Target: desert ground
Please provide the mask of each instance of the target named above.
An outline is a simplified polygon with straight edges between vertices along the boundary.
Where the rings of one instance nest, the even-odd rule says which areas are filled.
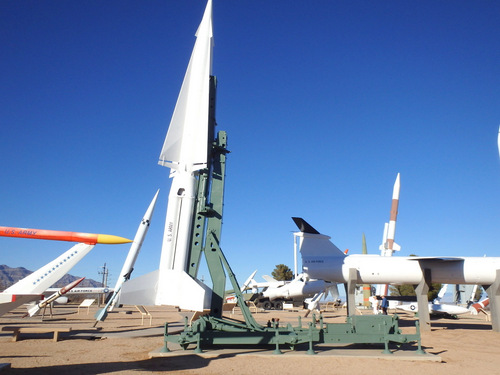
[[[344,346],[338,350],[327,350],[320,346],[314,347],[319,355],[307,355],[305,350],[289,351],[284,349],[282,355],[273,354],[273,350],[254,351],[248,348],[231,350],[208,350],[198,355],[191,348],[186,351],[176,350],[165,358],[151,358],[151,353],[163,346],[164,323],[168,322],[173,328],[182,326],[185,313],[166,307],[151,307],[152,325],[146,316],[143,323],[141,313],[133,306],[127,306],[117,309],[94,329],[94,313],[99,309],[96,305],[77,311],[77,306],[71,305],[55,306],[53,316],[23,318],[26,309],[20,308],[0,318],[0,363],[11,363],[10,368],[3,368],[2,374],[138,374],[147,373],[198,374],[297,374],[312,373],[316,375],[337,373],[360,374],[396,373],[401,374],[467,374],[478,372],[493,374],[500,372],[500,334],[492,331],[491,324],[485,320],[485,316],[462,316],[459,320],[447,319],[432,320],[432,330],[422,333],[422,346],[433,360],[423,360],[416,355],[405,357],[398,356],[407,350],[396,350],[394,355],[379,355],[384,346]],[[61,333],[59,341],[55,342],[50,334],[22,334],[17,342],[12,342],[12,333],[4,330],[14,326],[31,327],[71,327],[71,333]],[[292,322],[296,327],[299,315],[304,316],[304,311],[263,311],[253,314],[257,321],[264,324],[272,318],[279,318],[281,323]],[[345,309],[323,312],[325,322],[344,322],[346,314]],[[399,314],[402,331],[412,333],[415,318],[409,314]],[[229,317],[242,319],[241,313],[237,311]],[[307,322],[310,318],[303,318],[303,322]],[[368,310],[361,314],[371,314]]]

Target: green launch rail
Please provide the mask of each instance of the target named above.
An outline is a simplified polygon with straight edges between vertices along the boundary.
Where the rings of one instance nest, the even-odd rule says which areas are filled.
[[[250,345],[260,348],[268,346],[275,346],[274,354],[282,354],[280,347],[287,346],[294,351],[299,344],[308,344],[307,354],[315,354],[314,344],[384,344],[383,354],[393,354],[389,348],[389,343],[402,344],[416,342],[418,346],[416,354],[426,354],[422,349],[418,321],[416,321],[416,334],[402,334],[398,324],[399,317],[395,315],[353,316],[347,317],[346,323],[324,323],[321,314],[318,322],[314,313],[311,321],[303,328],[300,316],[297,328],[288,323],[285,327],[279,327],[275,322],[272,327],[263,327],[251,328],[247,324],[227,320],[207,315],[201,317],[189,326],[186,317],[184,331],[177,334],[168,334],[168,323],[165,324],[164,346],[161,352],[169,352],[168,343],[174,343],[179,345],[186,351],[191,344],[196,345],[195,353],[202,353],[204,349],[220,346]]]

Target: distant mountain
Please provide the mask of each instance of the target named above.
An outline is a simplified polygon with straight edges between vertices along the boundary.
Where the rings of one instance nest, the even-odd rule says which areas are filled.
[[[4,290],[33,272],[22,267],[13,268],[6,265],[0,265],[0,290]],[[71,282],[80,278],[80,276],[74,276],[69,274],[65,274],[57,283],[52,286],[55,287],[63,287]],[[103,284],[92,279],[86,279],[79,284],[79,287],[101,287]]]

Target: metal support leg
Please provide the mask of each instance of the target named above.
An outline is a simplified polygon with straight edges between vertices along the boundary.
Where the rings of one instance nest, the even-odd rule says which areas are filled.
[[[346,286],[347,300],[347,314],[348,316],[355,315],[355,292],[357,281],[357,270],[354,268],[350,268],[349,271],[349,277],[348,282]]]
[[[490,303],[489,303],[491,314],[492,330],[496,332],[500,332],[500,270],[496,269],[496,278],[494,283],[489,286],[483,286],[485,290],[488,295]]]
[[[431,329],[429,308],[428,299],[428,293],[430,285],[431,275],[431,270],[426,268],[422,268],[423,277],[422,279],[415,289],[417,298],[418,309],[418,313],[420,325],[420,329],[423,331],[430,331]]]
[[[168,348],[168,344],[167,340],[165,340],[164,345],[164,346],[161,351],[161,352],[165,353],[170,352],[170,349]],[[164,326],[164,338],[166,338],[168,335],[168,322],[166,322]]]

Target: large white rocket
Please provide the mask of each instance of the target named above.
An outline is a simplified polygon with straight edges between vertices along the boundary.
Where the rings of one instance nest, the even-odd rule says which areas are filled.
[[[177,306],[183,309],[201,311],[210,306],[211,290],[204,284],[187,273],[191,244],[192,229],[199,170],[208,167],[209,141],[209,101],[213,43],[212,38],[212,1],[208,0],[201,23],[196,33],[197,37],[160,155],[158,164],[170,168],[170,176],[172,180],[168,201],[159,270],[124,283],[120,303],[167,305]]]

